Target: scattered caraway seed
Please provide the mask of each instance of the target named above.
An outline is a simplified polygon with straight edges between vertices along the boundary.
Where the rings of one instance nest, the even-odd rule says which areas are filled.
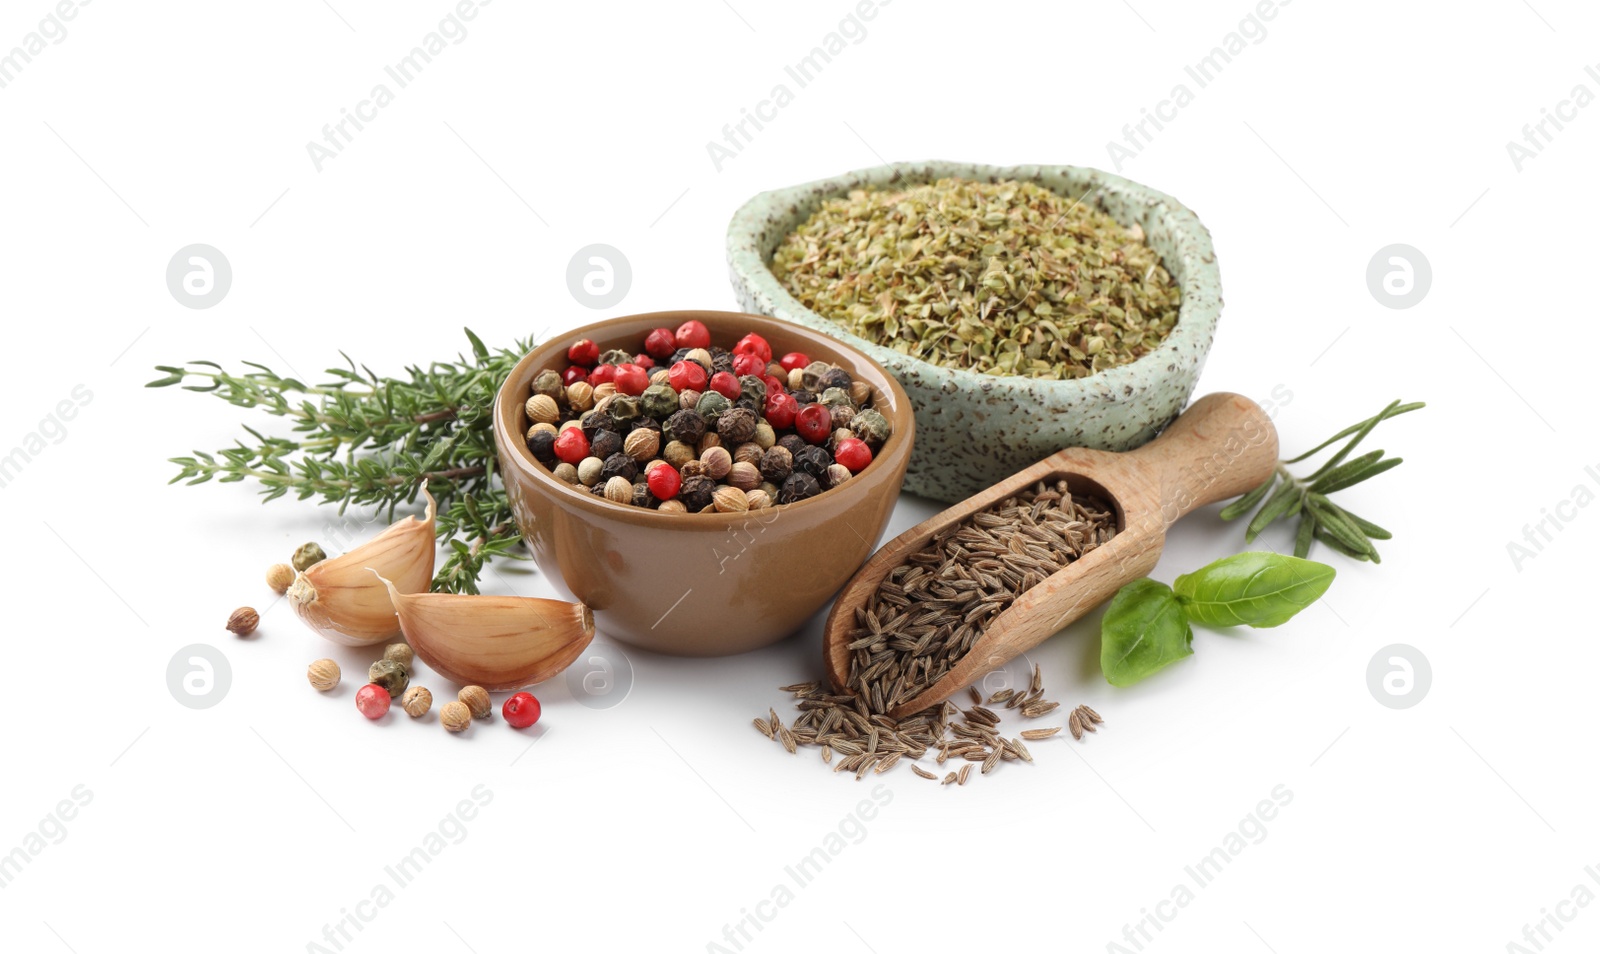
[[[1035,729],[1023,730],[1020,734],[1022,738],[1030,741],[1050,738],[1061,731],[1061,727],[1053,727],[1046,729]]]
[[[1081,718],[1078,712],[1075,710],[1068,716],[1068,727],[1072,735],[1075,740],[1081,740],[1083,735],[1083,730]]]
[[[912,772],[922,778],[933,780],[938,780],[938,775],[927,771],[919,766],[914,764],[910,766]]]
[[[947,785],[958,780],[958,774],[955,772],[949,772],[943,779],[941,784]]]
[[[972,765],[968,764],[963,766],[956,774],[956,781],[958,785],[965,785],[969,776]],[[989,770],[985,767],[984,771],[985,773]]]

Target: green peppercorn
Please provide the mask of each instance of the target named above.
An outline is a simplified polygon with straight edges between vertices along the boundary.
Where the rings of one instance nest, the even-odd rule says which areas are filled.
[[[626,351],[619,349],[609,349],[600,355],[597,364],[603,364],[618,365],[634,362],[634,355]]]
[[[849,404],[830,406],[831,425],[835,430],[848,429],[857,412],[856,408]]]
[[[709,424],[714,421],[732,405],[729,399],[715,391],[707,391],[701,395],[695,409],[705,420]]]
[[[875,450],[885,442],[890,435],[891,429],[889,422],[878,410],[867,408],[856,413],[849,425],[854,434]]]
[[[531,387],[532,395],[545,395],[555,400],[558,404],[565,395],[565,388],[562,382],[561,375],[556,371],[548,369],[540,372],[534,379]]]
[[[639,398],[640,409],[652,418],[665,419],[679,409],[679,398],[677,393],[670,385],[656,384],[647,388]]]
[[[820,389],[823,378],[829,371],[833,370],[833,366],[820,360],[812,362],[801,371],[801,389],[814,392]]]
[[[297,570],[303,572],[315,564],[326,559],[326,555],[321,547],[316,542],[308,542],[296,550],[291,560],[292,566]]]
[[[608,415],[619,431],[627,429],[626,425],[639,417],[641,412],[638,399],[628,395],[617,395],[607,408]]]
[[[385,658],[373,663],[369,669],[369,682],[385,689],[391,697],[398,697],[403,693],[409,682],[407,668],[396,660]]]
[[[739,378],[741,397],[749,400],[758,408],[764,406],[767,394],[767,385],[761,377],[754,375],[746,375]]]
[[[838,406],[854,406],[847,389],[835,387],[824,389],[819,395],[816,402],[832,408]]]

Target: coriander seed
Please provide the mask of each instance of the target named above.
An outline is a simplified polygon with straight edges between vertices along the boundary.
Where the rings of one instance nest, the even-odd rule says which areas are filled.
[[[575,411],[581,412],[590,409],[594,403],[594,388],[585,381],[578,381],[566,387],[566,397],[568,405]]]
[[[266,574],[266,582],[275,593],[282,595],[293,582],[295,577],[295,571],[293,567],[287,564],[279,563],[271,566]]]
[[[303,572],[315,564],[326,559],[326,555],[322,548],[315,542],[308,542],[296,550],[291,560],[291,564],[295,570]]]
[[[761,483],[761,473],[755,465],[747,461],[741,461],[732,464],[725,478],[727,484],[742,491],[751,491]]]
[[[625,504],[631,504],[633,500],[633,483],[625,476],[617,475],[609,477],[604,486],[604,495],[606,499],[614,503]]]
[[[683,503],[677,498],[666,500],[661,502],[657,508],[658,512],[667,513],[686,513],[687,509]]]
[[[411,718],[419,718],[427,714],[432,705],[432,694],[427,688],[420,686],[412,686],[405,691],[401,701],[402,708]]]
[[[740,444],[734,448],[732,454],[734,463],[748,463],[759,466],[759,462],[764,451],[759,445],[751,441]]]
[[[753,511],[771,508],[774,504],[773,498],[767,491],[760,489],[746,491],[747,509]]]
[[[594,386],[592,396],[595,402],[595,406],[598,407],[601,401],[612,398],[618,393],[615,384],[610,382],[607,382]]]
[[[538,423],[548,423],[554,425],[560,418],[560,409],[555,399],[547,394],[540,393],[532,396],[525,403],[525,410],[529,419]]]
[[[458,694],[458,701],[467,706],[472,716],[481,719],[491,718],[492,712],[492,703],[489,693],[482,687],[473,685],[462,688]]]
[[[383,658],[398,663],[409,671],[414,661],[414,651],[410,645],[401,641],[387,645],[384,650]]]
[[[652,460],[660,449],[659,434],[651,430],[641,428],[633,431],[624,440],[623,451],[627,456],[638,462],[643,463]]]
[[[236,636],[242,637],[250,635],[257,627],[259,623],[259,615],[256,610],[250,607],[240,607],[231,613],[226,624],[226,629]]]
[[[821,481],[829,490],[839,486],[851,478],[852,474],[848,467],[838,463],[834,463],[828,466]]]
[[[729,473],[732,465],[732,458],[728,451],[720,446],[714,446],[704,451],[699,458],[706,476],[719,481]]]
[[[334,688],[339,684],[341,677],[341,669],[334,660],[325,658],[314,661],[307,667],[307,678],[311,685],[319,691],[325,692]]]
[[[443,704],[440,709],[440,721],[446,730],[453,733],[459,733],[468,728],[471,722],[471,711],[464,703],[457,701],[451,701]]]
[[[718,512],[727,513],[745,512],[748,508],[748,502],[745,492],[734,487],[726,486],[716,490],[713,495],[713,505]]]

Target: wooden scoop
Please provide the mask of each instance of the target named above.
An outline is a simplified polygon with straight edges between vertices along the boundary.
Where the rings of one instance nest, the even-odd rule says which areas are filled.
[[[1279,443],[1271,420],[1252,400],[1236,394],[1215,392],[1195,402],[1153,442],[1131,452],[1117,453],[1069,447],[910,529],[878,550],[839,594],[824,628],[825,658],[829,679],[837,691],[846,693],[856,609],[864,606],[884,578],[937,532],[1044,480],[1066,480],[1071,492],[1099,497],[1111,504],[1117,515],[1117,532],[1112,539],[1030,589],[991,622],[966,655],[936,683],[888,714],[899,719],[937,704],[979,677],[1040,643],[1113,595],[1124,584],[1147,575],[1160,558],[1167,526],[1196,508],[1243,494],[1267,480],[1276,465]]]

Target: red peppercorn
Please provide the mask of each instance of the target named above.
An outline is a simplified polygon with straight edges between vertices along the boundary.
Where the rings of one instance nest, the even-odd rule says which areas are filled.
[[[570,365],[562,372],[562,381],[564,386],[569,386],[580,381],[586,381],[587,377],[589,373],[587,369],[579,365]]]
[[[733,373],[738,376],[753,375],[761,376],[765,373],[767,366],[766,362],[757,355],[749,354],[736,354],[733,358],[732,365],[734,369]]]
[[[605,383],[612,383],[615,378],[617,368],[613,365],[597,365],[589,374],[586,382],[595,387]]]
[[[772,358],[772,350],[770,344],[760,335],[751,333],[739,340],[732,349],[732,353],[736,355],[747,354],[758,356],[764,366]]]
[[[827,440],[832,432],[832,424],[831,413],[828,407],[817,403],[811,403],[799,408],[793,423],[795,431],[804,439],[813,444],[821,444]]]
[[[794,425],[799,407],[798,403],[793,396],[781,390],[770,392],[765,403],[764,416],[774,429],[786,429]]]
[[[844,466],[853,473],[858,473],[871,462],[872,454],[870,447],[862,440],[854,438],[849,438],[840,441],[834,449],[834,457],[836,462]]]
[[[675,498],[680,491],[682,481],[680,473],[669,464],[655,466],[649,472],[646,479],[650,493],[659,500],[667,500]]]
[[[590,454],[590,445],[581,427],[568,427],[556,436],[553,446],[554,454],[562,461],[575,466]]]
[[[593,366],[599,357],[600,349],[596,343],[588,339],[581,339],[570,346],[567,353],[570,362],[585,366]]]
[[[382,687],[375,684],[368,684],[358,690],[355,697],[356,705],[361,714],[372,720],[379,719],[387,713],[391,704],[390,694]]]
[[[680,325],[675,333],[675,340],[678,347],[683,348],[709,348],[712,340],[708,329],[704,324],[696,320],[690,320]]]
[[[786,383],[778,377],[767,374],[764,378],[767,390],[766,392],[769,396],[778,393],[786,391]]]
[[[707,372],[698,362],[683,360],[674,364],[669,370],[669,383],[672,388],[679,392],[686,390],[704,391],[707,383]]]
[[[731,401],[740,398],[741,390],[738,379],[734,374],[727,372],[718,372],[710,377],[709,386],[711,390],[721,394]]]
[[[803,353],[797,352],[790,352],[782,357],[779,362],[780,366],[787,371],[791,371],[799,368],[803,368],[811,363],[810,358]]]
[[[520,729],[530,727],[538,721],[541,713],[541,706],[536,697],[525,691],[514,693],[502,706],[502,715],[508,725]]]
[[[648,371],[654,369],[656,365],[655,360],[648,354],[642,352],[635,356],[634,363],[640,367]]]
[[[637,396],[643,393],[645,389],[649,387],[649,377],[647,372],[637,364],[627,363],[617,367],[613,381],[619,393],[633,396]]]
[[[670,358],[678,347],[674,333],[670,328],[657,328],[647,335],[644,346],[646,353],[655,358],[660,359]]]

